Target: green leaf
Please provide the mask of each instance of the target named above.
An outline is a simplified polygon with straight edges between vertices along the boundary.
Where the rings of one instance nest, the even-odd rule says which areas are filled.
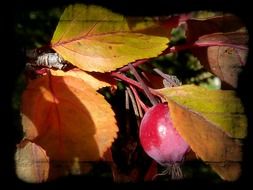
[[[233,181],[239,178],[241,172],[242,150],[242,138],[245,138],[247,134],[247,120],[244,114],[244,110],[240,100],[233,91],[226,90],[209,90],[202,87],[191,85],[182,85],[184,86],[160,89],[159,92],[163,94],[168,103],[172,119],[173,125],[190,146],[191,148],[202,160],[211,165],[212,168],[225,180]]]
[[[88,71],[94,71],[105,72],[114,70],[136,60],[141,59],[154,57],[160,54],[166,48],[169,41],[167,37],[161,36],[161,34],[156,35],[152,33],[152,35],[145,33],[145,23],[147,28],[155,25],[155,22],[151,20],[136,22],[130,27],[126,18],[122,15],[118,14],[99,6],[76,4],[67,7],[61,17],[52,39],[51,43],[53,49],[57,52],[65,59],[81,69]]]
[[[165,97],[179,104],[188,110],[196,113],[200,115],[210,122],[217,126],[217,127],[225,132],[231,137],[236,138],[245,138],[247,134],[247,120],[244,114],[244,109],[239,98],[236,95],[235,91],[229,90],[210,90],[203,87],[199,87],[194,85],[183,85],[183,86],[171,88],[166,88],[159,91],[166,96]]]

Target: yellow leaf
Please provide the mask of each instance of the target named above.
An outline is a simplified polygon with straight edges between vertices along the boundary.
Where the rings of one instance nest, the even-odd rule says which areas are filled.
[[[236,95],[235,91],[229,90],[210,90],[203,87],[192,85],[183,85],[183,86],[171,88],[165,88],[159,91],[165,95],[166,99],[172,100],[181,105],[186,109],[194,112],[204,117],[207,121],[212,123],[225,132],[231,137],[236,138],[245,138],[247,134],[247,119],[244,112],[244,108],[240,100]]]
[[[51,43],[54,50],[60,54],[63,58],[79,68],[86,71],[92,71],[105,72],[114,70],[136,60],[141,59],[155,57],[160,54],[166,49],[169,41],[167,36],[151,35],[145,34],[145,32],[131,30],[126,18],[122,15],[113,12],[105,8],[92,5],[75,4],[67,7],[61,17],[52,39]],[[138,30],[143,30],[145,25],[142,24],[135,29]],[[146,27],[150,28],[150,23]],[[156,31],[160,31],[158,27]]]

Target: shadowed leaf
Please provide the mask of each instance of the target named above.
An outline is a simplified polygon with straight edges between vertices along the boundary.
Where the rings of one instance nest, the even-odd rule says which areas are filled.
[[[81,169],[83,164],[88,161],[96,161],[102,159],[104,154],[111,145],[117,135],[118,130],[112,109],[103,96],[99,94],[90,86],[81,79],[70,76],[54,76],[50,74],[30,82],[23,94],[22,99],[22,106],[21,111],[23,128],[25,133],[25,138],[33,141],[45,149],[50,159],[50,164],[53,164],[53,169],[57,169],[51,176],[63,175],[71,171],[79,162]]]
[[[131,28],[129,25],[126,18],[120,14],[114,13],[107,9],[97,6],[91,5],[87,6],[85,5],[77,4],[75,5],[71,5],[67,7],[61,17],[52,39],[51,43],[53,49],[57,52],[65,59],[81,69],[88,71],[94,71],[105,72],[114,70],[136,60],[146,58],[154,57],[161,53],[166,48],[169,41],[167,37],[163,37],[159,34],[155,35],[152,32],[152,35],[145,34],[145,27],[149,28],[155,25],[153,20],[149,20],[138,23],[132,23]]]
[[[33,183],[39,183],[47,180],[48,179],[49,169],[49,159],[47,155],[45,150],[41,147],[31,142],[27,141],[18,145],[15,155],[16,169],[16,175],[22,180],[26,182]]]
[[[245,65],[248,51],[248,49],[246,45],[248,40],[248,36],[246,32],[231,32],[227,33],[216,33],[200,37],[195,43],[198,48],[192,49],[193,54],[198,57],[201,63],[204,67],[215,75],[219,77],[222,81],[226,83],[226,88],[236,88],[237,86],[239,73],[240,73]]]
[[[210,90],[192,85],[185,85],[183,86],[163,89],[159,90],[164,96],[168,102],[173,124],[179,133],[187,142],[195,153],[204,161],[210,164],[212,167],[223,179],[232,181],[237,179],[240,175],[240,163],[242,160],[242,146],[241,139],[246,137],[247,133],[247,122],[243,107],[239,99],[233,91]]]
[[[222,88],[227,89],[232,89],[237,87],[238,80],[238,76],[246,62],[246,57],[248,52],[247,45],[248,39],[248,35],[243,22],[236,15],[224,14],[226,15],[217,16],[205,19],[190,19],[186,20],[187,26],[186,34],[188,43],[193,43],[196,48],[191,49],[193,53],[200,61],[208,71],[209,71],[220,78],[222,82]]]
[[[224,15],[220,16],[217,16],[209,18],[203,19],[189,19],[186,21],[187,25],[186,36],[187,36],[187,40],[188,42],[192,42],[196,41],[200,37],[204,35],[220,32],[224,33],[229,32],[234,32],[239,30],[244,26],[243,22],[239,18],[234,15]]]

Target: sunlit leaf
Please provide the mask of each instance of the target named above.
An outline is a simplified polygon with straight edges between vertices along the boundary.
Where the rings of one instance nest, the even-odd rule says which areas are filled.
[[[102,72],[114,70],[136,60],[146,58],[154,57],[161,53],[166,48],[169,41],[167,37],[164,37],[159,34],[155,35],[152,32],[152,35],[145,34],[145,28],[145,27],[150,28],[154,22],[147,21],[138,23],[136,22],[131,27],[128,23],[126,18],[122,15],[113,12],[105,8],[99,7],[100,6],[76,4],[77,5],[71,5],[67,7],[61,17],[52,39],[51,43],[54,50],[60,54],[63,58],[81,69],[88,71],[97,71]],[[142,29],[144,32],[141,33]]]
[[[171,88],[166,88],[158,91],[163,93],[168,100],[172,100],[188,109],[197,113],[204,117],[208,120],[216,125],[220,129],[227,133],[230,137],[237,138],[245,138],[247,134],[247,122],[246,117],[244,114],[244,108],[240,100],[236,95],[236,92],[231,90],[210,90],[203,87],[192,85],[183,85],[183,86]]]
[[[49,159],[47,155],[45,150],[41,147],[37,145],[34,143],[27,141],[24,142],[18,145],[15,155],[16,169],[16,174],[18,178],[26,182],[33,183],[39,183],[47,180],[48,179],[49,169]]]
[[[159,90],[165,97],[168,102],[169,107],[174,126],[180,134],[187,142],[195,153],[204,161],[210,164],[212,167],[223,179],[232,181],[237,179],[240,175],[240,163],[242,160],[242,144],[241,139],[246,137],[247,133],[247,121],[242,104],[241,104],[240,100],[233,91],[214,90],[210,90],[192,85],[185,85],[183,86],[163,89]]]
[[[25,138],[33,141],[44,149],[49,157],[54,169],[58,169],[57,174],[51,174],[52,176],[65,174],[71,171],[73,164],[80,163],[80,168],[88,161],[96,161],[102,159],[104,154],[110,147],[117,135],[118,130],[112,109],[103,96],[99,94],[90,86],[81,79],[70,76],[54,76],[50,74],[29,82],[30,83],[22,95],[22,106],[21,111],[23,128],[25,133]]]
[[[88,72],[90,73],[81,70],[77,68],[75,68],[65,72],[61,70],[51,70],[51,73],[55,76],[71,76],[82,79],[85,83],[89,84],[90,86],[96,90],[97,90],[103,87],[114,86],[116,87],[116,84],[114,79],[107,73],[103,73]]]

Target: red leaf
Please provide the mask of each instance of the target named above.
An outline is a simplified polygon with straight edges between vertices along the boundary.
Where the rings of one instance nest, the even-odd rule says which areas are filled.
[[[193,55],[197,56],[203,66],[209,71],[220,78],[223,82],[223,87],[228,89],[237,87],[238,77],[239,74],[242,70],[246,62],[246,58],[248,51],[246,44],[248,40],[248,36],[246,32],[231,32],[227,33],[215,33],[202,36],[193,44],[199,48],[192,49]]]
[[[220,32],[233,32],[238,30],[244,26],[241,20],[237,17],[233,15],[222,15],[224,16],[219,16],[213,17],[206,19],[188,19],[186,23],[187,23],[187,29],[186,33],[187,39],[188,42],[192,42],[196,40],[200,37],[204,35],[209,34]]]

